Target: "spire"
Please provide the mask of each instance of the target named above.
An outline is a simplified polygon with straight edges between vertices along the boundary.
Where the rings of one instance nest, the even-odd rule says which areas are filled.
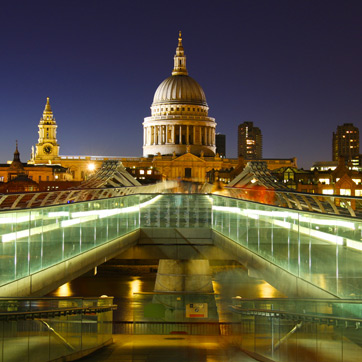
[[[24,173],[24,167],[21,162],[20,159],[20,154],[18,150],[18,142],[16,139],[16,149],[14,153],[14,157],[12,162],[9,168],[9,171],[14,172],[12,171],[16,170],[17,174]]]
[[[55,120],[54,118],[52,109],[50,105],[49,98],[48,96],[47,99],[45,107],[43,112],[43,116],[41,120],[41,124],[42,123],[46,122],[48,125],[48,122],[54,123],[55,125]]]
[[[47,99],[47,100],[44,111],[43,113],[47,113],[47,114],[51,113],[51,114],[53,113],[50,105],[49,98],[48,96]]]
[[[20,163],[20,155],[18,149],[18,142],[16,139],[16,149],[14,153],[13,163],[15,161],[19,161]]]
[[[174,57],[174,68],[172,72],[172,75],[188,75],[188,73],[186,67],[186,57],[184,53],[184,49],[182,43],[182,36],[181,31],[179,31],[178,44],[177,48],[176,49],[176,53]]]

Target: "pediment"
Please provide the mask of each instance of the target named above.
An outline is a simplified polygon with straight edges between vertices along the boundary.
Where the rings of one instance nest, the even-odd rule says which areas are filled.
[[[173,160],[173,163],[179,163],[190,162],[194,162],[205,163],[205,160],[204,160],[197,156],[190,153],[187,153],[180,156]]]
[[[344,174],[336,183],[337,186],[343,188],[349,187],[351,188],[355,187],[355,183],[354,182],[348,174]]]

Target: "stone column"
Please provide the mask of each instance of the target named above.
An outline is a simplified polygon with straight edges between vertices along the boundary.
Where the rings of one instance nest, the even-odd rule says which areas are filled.
[[[189,127],[187,124],[186,128],[187,126],[186,131],[186,143],[188,146],[189,142]]]
[[[179,128],[180,126],[179,133],[179,144],[182,144],[182,127],[180,124]]]

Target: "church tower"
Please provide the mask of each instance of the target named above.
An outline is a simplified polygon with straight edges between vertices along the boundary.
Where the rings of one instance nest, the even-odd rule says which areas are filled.
[[[38,143],[36,144],[35,159],[34,158],[35,163],[47,163],[59,158],[59,144],[57,143],[56,134],[57,125],[49,102],[49,96],[48,98],[43,113],[43,117],[41,118],[38,126],[39,128],[38,135],[39,133]]]

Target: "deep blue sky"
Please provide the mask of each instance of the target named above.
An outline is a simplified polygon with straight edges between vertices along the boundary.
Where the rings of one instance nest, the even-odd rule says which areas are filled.
[[[58,139],[61,155],[119,155],[140,156],[142,152],[142,119],[150,114],[150,107],[156,87],[171,73],[179,29],[183,31],[183,40],[189,73],[204,89],[210,109],[209,115],[216,118],[217,131],[227,135],[227,156],[236,158],[237,124],[250,120],[263,131],[263,157],[268,158],[286,158],[297,156],[299,167],[310,167],[314,161],[331,160],[332,133],[340,123],[351,122],[362,129],[362,1],[275,0],[191,1],[54,0],[50,1],[3,1],[0,11],[0,163],[12,158],[17,138],[23,162],[30,158],[30,148],[38,141],[37,127],[48,95],[58,124]]]

